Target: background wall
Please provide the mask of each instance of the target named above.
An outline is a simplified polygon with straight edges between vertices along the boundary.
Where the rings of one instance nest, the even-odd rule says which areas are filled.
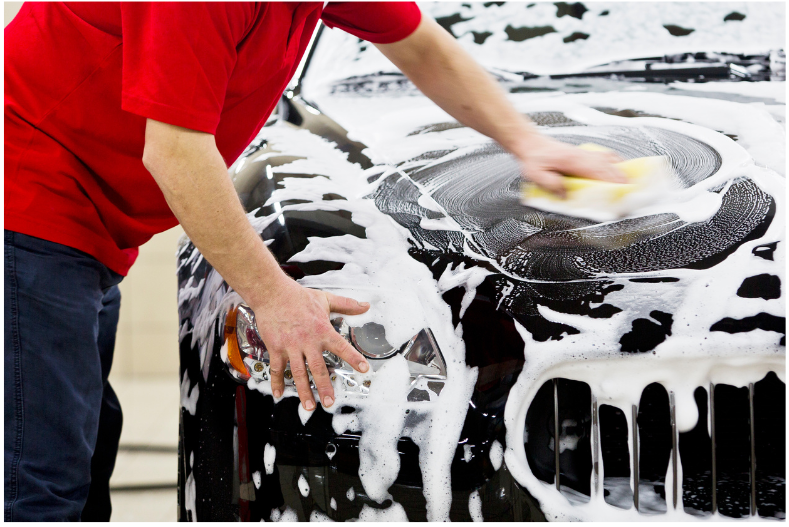
[[[178,375],[178,329],[176,259],[175,255],[178,238],[184,233],[179,226],[155,236],[140,248],[140,255],[127,276],[120,285],[122,300],[112,377],[134,377],[156,375]]]

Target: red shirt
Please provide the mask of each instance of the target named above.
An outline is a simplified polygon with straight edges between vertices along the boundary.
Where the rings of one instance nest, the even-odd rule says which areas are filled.
[[[155,234],[178,224],[157,185],[142,163],[146,117],[215,135],[219,151],[230,165],[259,132],[294,73],[319,20],[377,44],[395,42],[414,32],[421,14],[414,3],[296,3],[288,2],[150,3],[26,3],[5,31],[5,228],[79,249],[93,256],[113,270],[125,276],[137,255],[138,247]]]

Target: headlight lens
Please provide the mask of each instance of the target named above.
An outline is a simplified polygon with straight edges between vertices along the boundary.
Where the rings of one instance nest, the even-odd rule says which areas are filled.
[[[348,342],[368,359],[373,373],[382,367],[386,360],[400,354],[406,359],[412,379],[408,400],[413,401],[430,400],[433,394],[438,395],[443,388],[447,373],[445,361],[430,329],[426,327],[400,347],[394,347],[386,340],[384,327],[376,323],[368,323],[359,327],[351,327],[341,316],[332,320],[332,325]],[[268,352],[258,332],[254,312],[247,306],[242,304],[227,313],[224,332],[226,341],[222,358],[231,376],[239,382],[245,382],[252,378],[258,381],[270,381]],[[361,395],[367,395],[372,382],[367,374],[363,377],[347,363],[332,353],[324,351],[324,360],[335,388]],[[294,384],[289,364],[284,374],[286,387]],[[310,385],[314,388],[311,372]]]

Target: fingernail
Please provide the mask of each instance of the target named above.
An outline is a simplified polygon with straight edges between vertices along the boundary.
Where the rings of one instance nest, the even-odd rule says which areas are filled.
[[[309,400],[304,402],[304,406],[306,410],[311,411],[313,410],[315,406],[313,401]]]
[[[329,407],[333,404],[334,400],[329,396],[328,395],[323,398],[323,406],[325,407]]]
[[[359,306],[364,307],[369,307],[370,304],[367,302],[357,302]]]
[[[282,393],[279,389],[275,389],[273,392],[274,397],[278,398],[281,397]]]
[[[367,362],[365,361],[361,361],[358,366],[358,370],[363,373],[367,372],[369,370],[369,366]]]

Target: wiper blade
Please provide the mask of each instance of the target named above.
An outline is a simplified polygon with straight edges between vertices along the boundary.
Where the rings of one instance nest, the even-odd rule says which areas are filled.
[[[642,79],[646,81],[666,81],[694,79],[698,80],[717,79],[728,79],[732,74],[730,66],[726,64],[713,64],[700,66],[686,66],[666,68],[621,69],[616,69],[597,71],[591,71],[568,74],[550,75],[550,79],[561,79],[585,77],[609,77],[627,79]]]
[[[768,53],[755,55],[705,52],[684,53],[659,57],[647,57],[613,62],[594,67],[578,72],[548,75],[543,77],[558,80],[572,78],[609,78],[625,80],[638,80],[648,82],[665,82],[694,80],[700,82],[711,80],[738,80],[761,81],[765,80],[780,81],[785,80],[785,54],[783,50],[774,50]],[[539,76],[526,72],[517,72],[525,81]]]

